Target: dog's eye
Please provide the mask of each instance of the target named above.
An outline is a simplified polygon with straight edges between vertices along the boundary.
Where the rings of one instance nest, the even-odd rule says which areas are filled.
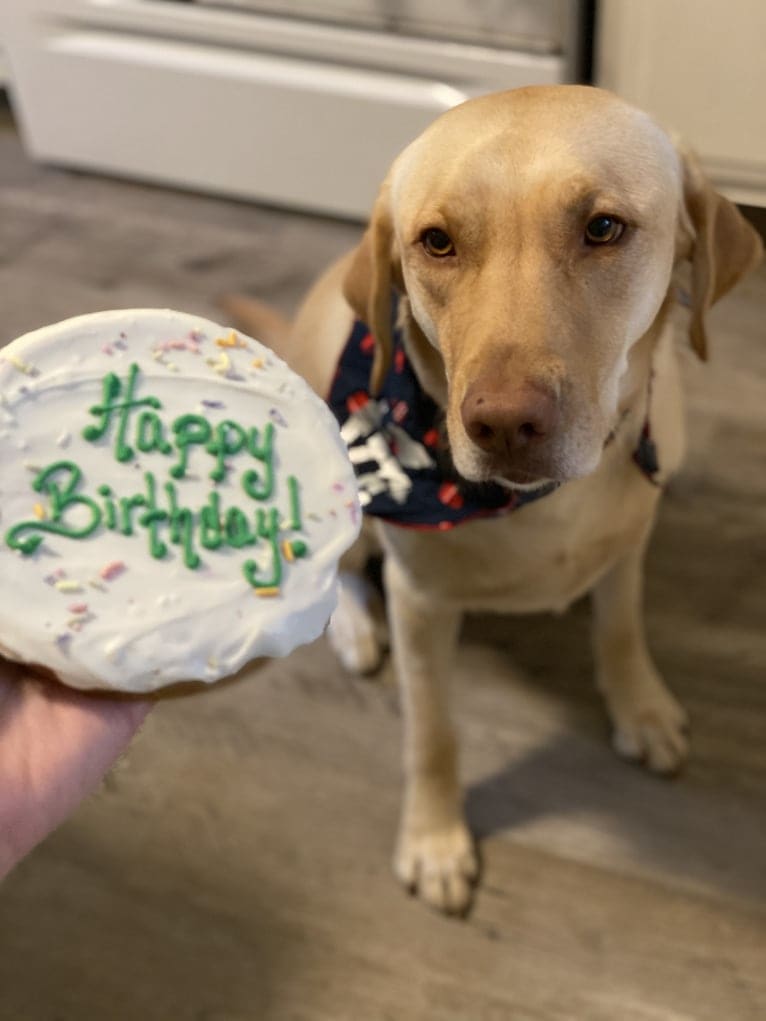
[[[625,228],[625,224],[615,216],[600,214],[589,221],[585,229],[585,242],[590,245],[606,245],[616,242],[621,236]]]
[[[420,240],[424,248],[429,255],[438,258],[443,258],[455,254],[455,249],[452,240],[446,232],[438,228],[429,228],[422,233]]]

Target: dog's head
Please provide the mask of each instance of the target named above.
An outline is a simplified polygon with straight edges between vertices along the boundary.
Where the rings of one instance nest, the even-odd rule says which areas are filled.
[[[700,358],[706,355],[704,320],[706,310],[753,266],[762,252],[759,237],[730,202],[714,192],[692,157],[680,153],[666,134],[646,115],[601,89],[567,86],[521,89],[469,101],[443,115],[397,158],[381,190],[368,229],[350,265],[344,288],[348,302],[373,330],[378,341],[372,382],[375,389],[387,370],[390,353],[390,288],[403,293],[410,352],[426,389],[444,405],[453,459],[460,474],[475,482],[499,479],[524,488],[585,476],[597,467],[606,441],[648,375],[645,343],[667,302],[674,266],[686,258],[692,265],[691,339]]]

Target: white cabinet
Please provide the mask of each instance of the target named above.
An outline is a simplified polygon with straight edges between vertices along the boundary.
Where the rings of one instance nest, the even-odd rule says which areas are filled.
[[[599,34],[597,60],[598,82],[654,114],[664,125],[674,129],[697,150],[715,182],[732,200],[766,206],[766,3],[762,0],[602,0],[599,9]]]
[[[578,16],[579,4],[570,0],[443,0],[190,0],[204,6],[235,7],[257,12],[302,18],[310,21],[331,23],[401,35],[417,36],[543,53],[559,53],[567,46],[571,37],[571,19]]]
[[[28,150],[41,160],[349,216],[365,217],[384,171],[397,152],[440,112],[468,97],[494,89],[566,80],[574,51],[539,52],[442,41],[256,13],[241,8],[157,0],[0,0],[0,32],[9,60],[13,99]],[[561,11],[560,0],[546,0]]]

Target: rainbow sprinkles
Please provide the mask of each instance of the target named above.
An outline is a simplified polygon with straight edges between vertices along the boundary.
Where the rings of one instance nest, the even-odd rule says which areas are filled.
[[[305,383],[257,341],[208,321],[165,310],[128,310],[81,317],[27,335],[0,352],[0,536],[0,651],[14,658],[43,664],[72,686],[146,691],[183,679],[215,680],[236,670],[255,656],[284,654],[321,633],[335,604],[337,560],[357,536],[361,517],[353,473],[334,419]]]

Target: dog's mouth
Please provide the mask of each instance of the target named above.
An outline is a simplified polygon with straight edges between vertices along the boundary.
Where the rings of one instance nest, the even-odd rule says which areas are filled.
[[[553,485],[558,485],[562,481],[546,476],[542,477],[533,476],[526,472],[514,472],[501,475],[491,475],[491,481],[512,491],[529,492],[534,492],[539,489],[547,488]]]
[[[530,492],[553,485],[558,485],[567,480],[556,472],[548,457],[533,456],[525,459],[520,463],[513,464],[512,458],[508,460],[489,457],[479,469],[482,481],[493,483],[513,491]]]
[[[469,478],[457,468],[451,450],[446,426],[442,425],[436,456],[440,472],[443,478],[452,482],[458,486],[463,494],[481,498],[482,491],[498,486],[511,492],[529,493],[557,486],[563,481],[542,472],[532,472],[519,468],[509,468],[503,465],[489,463],[482,467],[477,477]]]

